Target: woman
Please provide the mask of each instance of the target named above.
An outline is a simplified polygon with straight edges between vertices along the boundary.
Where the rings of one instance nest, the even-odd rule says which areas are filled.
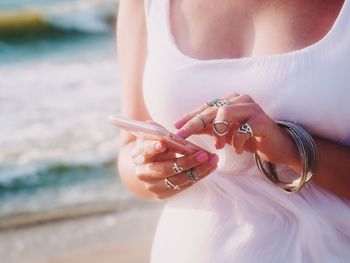
[[[160,0],[146,1],[146,7],[142,0],[120,0],[118,43],[123,88],[122,113],[128,117],[157,122],[184,138],[188,138],[207,150],[181,157],[175,155],[176,150],[158,141],[136,141],[134,137],[124,134],[119,159],[119,170],[122,179],[129,189],[142,197],[152,199],[167,199],[167,204],[160,219],[152,251],[152,262],[348,262],[350,255],[350,148],[350,107],[348,101],[350,97],[350,73],[350,1],[266,0]],[[293,175],[304,171],[316,155],[314,151],[308,151],[309,157],[305,158],[293,137],[279,124],[278,120],[296,123],[314,137],[310,141],[315,143],[318,154],[316,170],[311,169],[312,182],[294,194],[286,194],[261,175],[252,155],[257,154],[263,164],[267,161],[277,165],[279,175]]]

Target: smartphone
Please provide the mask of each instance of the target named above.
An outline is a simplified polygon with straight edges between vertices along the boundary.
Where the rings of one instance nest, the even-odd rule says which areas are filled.
[[[129,132],[135,136],[142,139],[149,140],[157,140],[165,142],[169,147],[177,150],[181,154],[191,154],[200,150],[207,152],[207,151],[196,145],[172,133],[165,128],[151,123],[136,120],[127,118],[122,116],[109,116],[109,123]]]

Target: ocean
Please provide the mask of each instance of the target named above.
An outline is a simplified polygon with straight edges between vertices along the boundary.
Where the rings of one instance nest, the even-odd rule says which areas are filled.
[[[119,111],[120,86],[115,43],[115,16],[117,9],[117,0],[9,0],[0,2],[0,229],[15,226],[116,209],[127,209],[133,204],[134,200],[121,184],[117,176],[115,164],[118,148],[118,130],[106,122],[108,116]]]

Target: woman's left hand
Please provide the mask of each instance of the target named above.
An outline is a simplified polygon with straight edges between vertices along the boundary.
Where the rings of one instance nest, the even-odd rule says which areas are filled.
[[[235,93],[223,98],[211,101],[179,119],[175,124],[175,128],[180,129],[177,133],[178,136],[186,138],[193,134],[208,134],[213,136],[215,143],[216,149],[222,149],[225,144],[230,144],[238,154],[247,151],[259,154],[264,160],[275,163],[284,163],[293,167],[297,167],[299,162],[299,157],[297,149],[294,142],[261,108],[249,95],[239,95]]]

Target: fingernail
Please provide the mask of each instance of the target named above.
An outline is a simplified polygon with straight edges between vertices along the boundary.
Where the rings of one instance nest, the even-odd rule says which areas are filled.
[[[219,159],[217,155],[212,155],[214,156],[211,156],[209,160],[209,164],[213,165],[218,163]]]
[[[142,155],[138,155],[134,160],[135,165],[140,165],[144,163],[145,161],[145,157]]]
[[[176,135],[183,138],[185,134],[185,130],[181,129],[182,130],[178,130],[176,133]]]
[[[215,147],[217,150],[221,150],[219,149],[223,148],[220,144],[219,140],[218,142],[215,143]]]
[[[235,149],[236,154],[240,155],[241,153],[242,155],[243,150],[237,149]]]
[[[174,126],[178,129],[182,127],[184,123],[185,123],[183,119],[179,119],[181,120],[177,120],[174,124]]]
[[[208,157],[207,153],[203,152],[200,152],[196,154],[196,160],[199,162],[206,162],[204,161],[208,160]]]
[[[161,143],[157,142],[155,145],[155,149],[158,151],[162,150],[163,147]]]

